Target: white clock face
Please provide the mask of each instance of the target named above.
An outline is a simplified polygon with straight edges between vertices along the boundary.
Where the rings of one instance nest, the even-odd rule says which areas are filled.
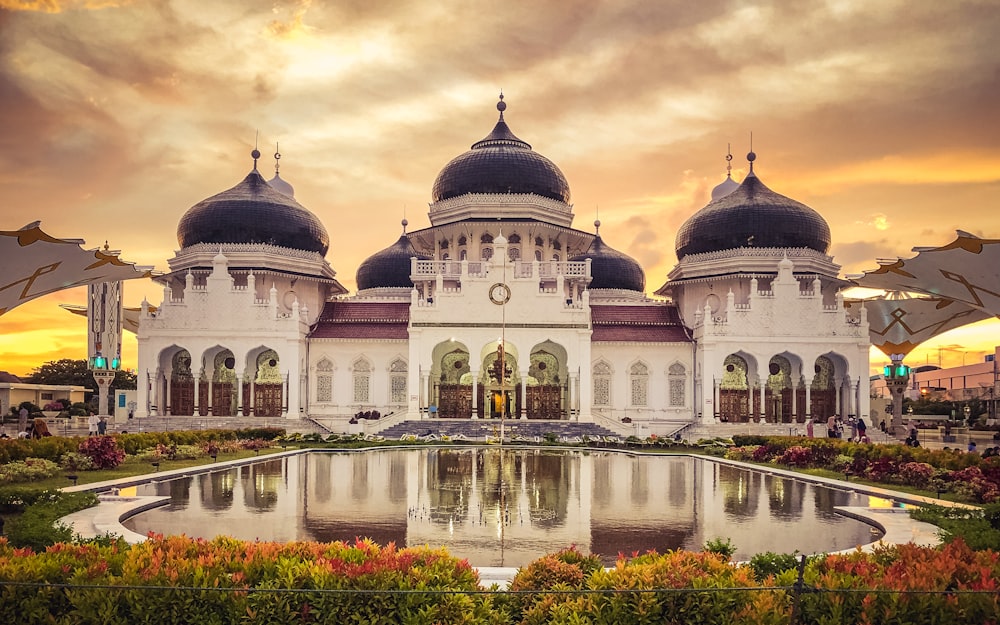
[[[507,303],[511,296],[511,290],[505,283],[494,283],[489,290],[489,297],[492,302],[497,305],[503,305]]]

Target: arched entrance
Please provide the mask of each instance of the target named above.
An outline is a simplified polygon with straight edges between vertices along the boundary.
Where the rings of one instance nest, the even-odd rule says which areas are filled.
[[[463,349],[457,348],[443,355],[441,359],[439,382],[437,386],[438,416],[442,418],[470,418],[472,413],[472,383],[469,353]]]
[[[169,397],[170,401],[169,405],[170,415],[193,415],[195,403],[195,382],[191,370],[191,356],[187,350],[180,350],[174,354],[171,360],[170,392]]]
[[[726,357],[723,367],[723,375],[719,387],[719,415],[721,420],[732,422],[747,422],[751,413],[749,404],[750,396],[748,378],[748,364],[741,356],[731,354]],[[754,406],[753,414],[758,414],[757,406]]]
[[[529,375],[526,387],[526,415],[528,419],[561,419],[563,414],[562,404],[563,390],[560,383],[559,362],[556,356],[544,350],[539,350],[531,354],[530,358]]]
[[[478,415],[482,418],[487,416],[491,418],[516,418],[520,413],[520,408],[522,404],[521,389],[517,375],[517,363],[516,358],[512,353],[505,351],[501,344],[496,351],[490,353],[484,358],[478,406]]]
[[[765,386],[765,418],[768,423],[790,423],[794,420],[793,393],[791,382],[791,365],[788,359],[782,356],[775,356],[770,359],[768,367],[769,374]]]
[[[811,401],[811,415],[814,420],[823,421],[836,414],[837,409],[835,377],[835,368],[833,362],[827,356],[821,356],[816,359],[814,369],[815,374],[810,389]]]
[[[235,359],[231,350],[223,350],[215,355],[212,378],[212,414],[216,416],[232,416],[236,414],[237,404],[235,364]]]
[[[253,411],[256,416],[265,417],[277,417],[281,415],[283,408],[283,380],[280,373],[278,356],[275,351],[269,349],[259,354],[256,359],[256,371],[253,386]]]

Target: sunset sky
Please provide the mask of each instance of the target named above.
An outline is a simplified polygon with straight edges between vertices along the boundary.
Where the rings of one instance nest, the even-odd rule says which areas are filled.
[[[646,269],[648,293],[661,286],[675,261],[674,240],[679,225],[708,202],[710,189],[724,178],[727,143],[732,145],[735,178],[742,180],[752,132],[756,172],[770,188],[817,209],[831,225],[834,257],[845,275],[877,267],[876,258],[912,257],[911,247],[946,244],[958,230],[1000,239],[1000,47],[1000,9],[995,1],[853,0],[755,2],[638,0],[547,1],[417,0],[274,0],[0,1],[0,230],[15,230],[37,219],[49,234],[122,250],[122,258],[162,270],[177,246],[176,223],[190,206],[239,182],[251,168],[250,152],[259,131],[262,174],[272,177],[274,144],[280,142],[282,177],[295,186],[297,200],[322,219],[332,238],[327,259],[352,291],[355,271],[364,258],[396,241],[404,213],[412,230],[428,226],[426,207],[437,171],[490,131],[496,120],[496,97],[503,89],[510,129],[561,168],[571,185],[576,228],[590,231],[598,209],[606,243],[635,257]],[[0,369],[20,375],[51,359],[86,357],[86,321],[57,308],[59,303],[84,303],[85,289],[42,297],[0,317]],[[907,362],[952,365],[975,362],[1000,342],[1000,322],[993,320],[949,333],[911,354]],[[126,305],[158,304],[162,291],[150,281],[132,281],[125,286]],[[135,366],[135,339],[126,340],[125,366]]]

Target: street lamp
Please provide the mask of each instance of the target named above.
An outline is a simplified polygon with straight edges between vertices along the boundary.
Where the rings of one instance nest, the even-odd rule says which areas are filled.
[[[892,432],[897,432],[902,425],[902,412],[903,394],[909,383],[911,370],[909,366],[902,364],[905,354],[890,354],[891,364],[885,366],[883,370],[886,386],[890,391],[893,403]]]

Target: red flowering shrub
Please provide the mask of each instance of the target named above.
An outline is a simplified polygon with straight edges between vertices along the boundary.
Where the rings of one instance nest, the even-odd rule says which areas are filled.
[[[759,446],[753,453],[753,460],[756,462],[773,462],[775,458],[784,453],[784,448],[770,443]]]
[[[902,464],[899,468],[899,480],[904,484],[922,488],[926,487],[929,481],[934,474],[935,470],[930,464],[919,462],[909,462]]]
[[[958,471],[953,471],[948,474],[948,478],[952,481],[952,491],[960,495],[982,503],[990,503],[1000,499],[1000,486],[986,478],[979,467],[969,467]]]
[[[795,467],[806,467],[812,464],[813,459],[812,450],[808,448],[800,446],[792,446],[785,450],[777,461],[780,464]]]
[[[125,451],[118,445],[118,441],[114,437],[108,436],[87,437],[79,444],[78,451],[91,459],[97,469],[103,469],[114,468],[121,464],[125,458]]]
[[[867,469],[867,475],[872,481],[889,482],[896,478],[898,474],[898,461],[894,459],[885,457],[881,457],[874,460],[869,463]]]

